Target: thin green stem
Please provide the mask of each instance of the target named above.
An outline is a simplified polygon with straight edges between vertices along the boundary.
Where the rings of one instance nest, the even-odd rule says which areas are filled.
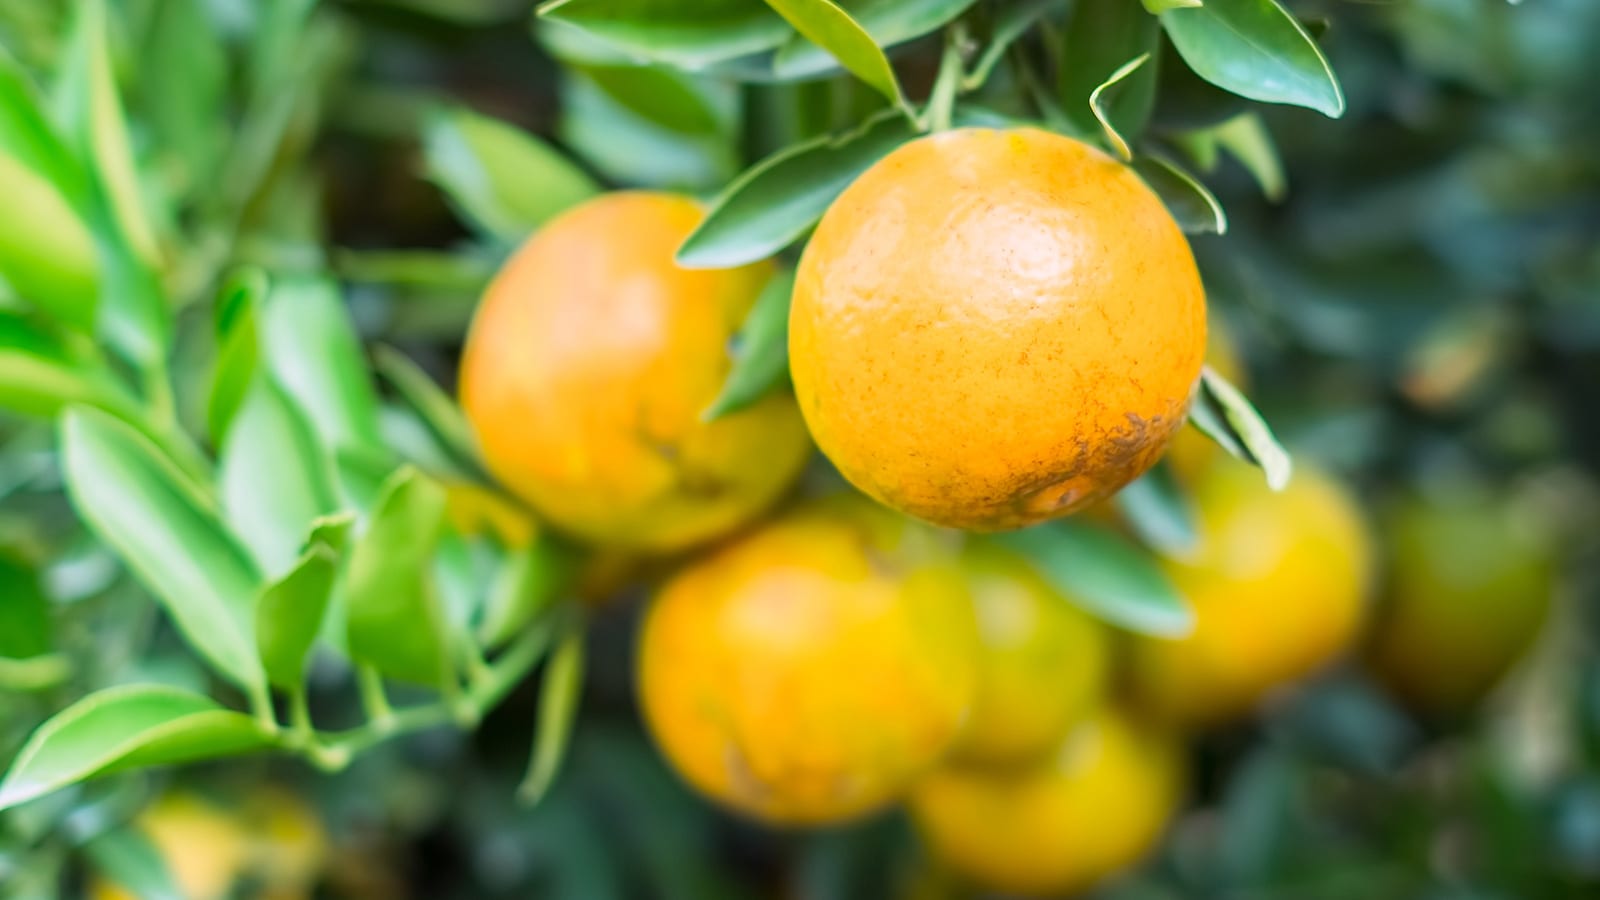
[[[357,683],[363,709],[368,720],[368,726],[383,731],[390,729],[397,717],[388,700],[381,676],[376,669],[370,666],[363,665],[356,668]]]
[[[310,714],[307,693],[303,685],[299,685],[289,693],[289,722],[291,735],[309,744],[314,734],[314,727]]]
[[[920,127],[933,132],[948,131],[952,124],[954,104],[963,76],[963,46],[966,41],[965,27],[958,23],[947,31],[939,69]]]
[[[250,687],[247,692],[250,708],[261,727],[269,733],[277,733],[281,730],[273,708],[270,691],[264,682]]]

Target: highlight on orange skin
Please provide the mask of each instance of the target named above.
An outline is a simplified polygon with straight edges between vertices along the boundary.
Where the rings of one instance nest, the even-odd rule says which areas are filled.
[[[1202,364],[1206,335],[1204,294],[1188,243],[1160,200],[1125,166],[1082,142],[1025,127],[1017,130],[957,129],[905,143],[863,174],[831,205],[806,247],[797,275],[790,320],[791,370],[801,408],[818,445],[852,484],[889,506],[940,525],[976,530],[1016,528],[1069,513],[1105,498],[1149,468],[1182,423]]]

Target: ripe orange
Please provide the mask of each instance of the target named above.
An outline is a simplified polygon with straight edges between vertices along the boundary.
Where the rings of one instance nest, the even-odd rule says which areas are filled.
[[[1391,511],[1384,533],[1392,555],[1382,608],[1370,636],[1369,661],[1374,672],[1397,696],[1421,712],[1448,717],[1469,711],[1532,646],[1549,615],[1555,586],[1555,564],[1549,543],[1516,517],[1506,498],[1487,495],[1457,494],[1435,500],[1407,499]]]
[[[673,551],[716,537],[748,521],[775,500],[797,475],[810,449],[792,398],[779,393],[710,424],[700,416],[718,393],[730,366],[727,345],[770,273],[767,263],[728,270],[683,270],[673,262],[673,253],[704,215],[686,196],[626,191],[593,199],[558,217],[533,236],[505,265],[483,297],[467,340],[461,367],[461,398],[491,471],[553,525],[590,541],[652,551]]]
[[[909,798],[912,815],[934,854],[954,870],[988,890],[1027,895],[1067,893],[1082,890],[1134,864],[1152,848],[1182,799],[1186,768],[1180,744],[1168,734],[1105,709],[1066,738],[1053,753],[1032,765],[995,771],[944,766],[920,782]]]
[[[832,823],[865,814],[889,802],[948,750],[972,704],[975,682],[976,629],[966,588],[937,545],[938,536],[863,500],[839,498],[803,506],[686,568],[664,585],[641,628],[637,685],[645,718],[664,755],[692,785],[728,807],[771,823],[794,825]]]
[[[862,174],[826,211],[799,264],[790,318],[791,371],[802,411],[818,445],[852,484],[891,507],[941,525],[980,530],[1015,528],[1072,512],[1105,498],[1149,468],[1182,422],[1202,363],[1206,327],[1203,289],[1188,244],[1166,208],[1130,169],[1082,142],[1034,129],[962,129],[931,135],[903,145]]]
[[[1291,483],[1280,493],[1269,490],[1260,472],[1247,466],[1219,465],[1209,468],[1193,487],[1200,537],[1191,560],[1163,562],[1166,570],[1195,611],[1193,633],[1178,640],[1141,636],[1131,642],[1132,683],[1144,706],[1162,717],[1187,724],[1211,724],[1247,713],[1270,691],[1314,672],[1340,654],[1354,640],[1363,616],[1372,553],[1356,502],[1339,483],[1298,461]]]
[[[1106,637],[1100,625],[1053,589],[1024,559],[990,542],[971,542],[962,555],[962,567],[972,591],[980,637],[977,700],[952,754],[965,763],[1000,764],[1024,762],[1049,752],[1092,711],[1103,693],[1110,665]]]

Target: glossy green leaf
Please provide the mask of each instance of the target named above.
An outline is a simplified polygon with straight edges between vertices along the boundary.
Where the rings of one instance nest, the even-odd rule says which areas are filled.
[[[1058,74],[1058,88],[1061,110],[1081,136],[1101,135],[1103,118],[1126,142],[1134,142],[1143,131],[1153,107],[1158,68],[1153,57],[1159,38],[1158,22],[1132,0],[1078,0],[1062,30],[1061,65]],[[1152,54],[1151,61],[1126,74],[1102,110],[1095,109],[1091,97],[1122,68],[1144,54]]]
[[[765,0],[768,6],[776,11],[805,38],[829,53],[846,69],[895,104],[904,103],[900,87],[892,66],[871,35],[847,12],[831,0]]]
[[[140,900],[185,900],[185,892],[177,882],[164,857],[148,837],[136,825],[126,824],[97,835],[83,845],[83,850],[98,875]]]
[[[1167,556],[1182,559],[1195,549],[1198,537],[1194,507],[1167,465],[1159,464],[1115,495],[1115,503],[1124,520],[1147,545]]]
[[[1228,225],[1226,214],[1215,196],[1195,177],[1172,162],[1158,155],[1140,156],[1134,163],[1134,169],[1145,182],[1159,197],[1182,229],[1187,233],[1226,233]]]
[[[896,111],[884,111],[865,122],[860,128],[836,137],[826,137],[791,147],[758,163],[735,180],[714,202],[707,217],[679,248],[678,263],[691,268],[725,268],[765,259],[800,237],[819,220],[830,204],[862,172],[914,135],[909,123]]]
[[[774,48],[792,34],[784,20],[761,4],[747,0],[548,0],[537,9],[540,16],[578,27],[598,39],[642,60],[657,60],[692,69]]]
[[[977,0],[864,0],[847,4],[850,14],[880,47],[889,47],[933,32],[949,23],[973,6]],[[782,79],[798,78],[825,72],[838,64],[829,52],[801,35],[794,35],[779,48],[773,58],[774,75]]]
[[[443,110],[430,119],[423,137],[427,176],[441,187],[464,214],[486,231],[509,243],[520,242],[547,220],[598,193],[599,188],[589,176],[553,148],[532,135],[509,124],[459,107]]]
[[[315,541],[283,577],[266,586],[257,601],[255,622],[257,647],[268,679],[272,684],[285,689],[295,690],[302,684],[307,656],[323,624],[337,571],[338,555],[325,542]]]
[[[328,449],[357,448],[371,452],[382,452],[377,410],[378,401],[364,354],[348,312],[335,285],[321,279],[287,278],[274,281],[258,319],[266,362],[273,377],[309,419],[321,443]]]
[[[787,343],[789,310],[795,276],[794,270],[784,269],[771,278],[747,315],[736,337],[733,349],[733,364],[718,396],[702,414],[702,420],[710,421],[745,408],[758,401],[784,381],[788,371]]]
[[[1145,9],[1153,15],[1158,15],[1171,9],[1200,7],[1204,5],[1203,0],[1142,0]]]
[[[527,548],[512,548],[506,556],[489,587],[477,631],[479,644],[489,648],[499,647],[522,633],[530,624],[555,603],[570,584],[578,568],[579,552],[548,533],[541,533]]]
[[[221,707],[207,697],[164,685],[138,684],[107,688],[89,695],[49,719],[31,735],[0,784],[0,811],[77,782],[117,771],[149,766],[173,764],[246,752],[270,746],[271,738],[255,719]]]
[[[206,410],[207,431],[213,443],[220,446],[233,418],[255,380],[260,353],[257,313],[268,291],[266,275],[258,270],[248,269],[235,274],[221,292],[216,304],[217,355],[211,371]]]
[[[584,670],[584,633],[581,625],[573,625],[551,657],[543,674],[539,700],[537,732],[529,769],[517,792],[520,801],[528,805],[535,805],[543,798],[558,774],[568,748],[582,693]]]
[[[19,660],[46,655],[53,649],[53,626],[48,600],[41,585],[38,572],[32,567],[6,553],[0,553],[0,657]]]
[[[635,114],[668,130],[690,134],[717,134],[724,130],[723,117],[704,94],[684,75],[674,70],[659,66],[615,65],[587,65],[580,68],[590,80],[614,100]]]
[[[27,215],[0,216],[0,274],[30,304],[81,331],[92,331],[96,316],[100,267],[93,236],[66,198],[42,176],[0,150],[0,192],[14,208],[29,210]]]
[[[1284,172],[1272,139],[1259,115],[1252,112],[1237,116],[1211,129],[1211,135],[1220,147],[1236,158],[1254,178],[1267,198],[1276,201],[1285,195],[1287,186]]]
[[[1114,99],[1121,94],[1120,88],[1142,68],[1151,58],[1149,53],[1144,53],[1115,70],[1106,80],[1092,91],[1089,98],[1090,107],[1112,149],[1125,162],[1131,162],[1133,155],[1127,139],[1117,129],[1111,118],[1111,106]]]
[[[252,560],[217,517],[214,505],[143,436],[102,412],[74,406],[64,414],[60,433],[66,489],[80,516],[162,603],[190,644],[222,674],[245,689],[261,687],[264,677],[254,651],[252,607],[260,579]]]
[[[261,571],[275,577],[294,565],[308,527],[318,517],[333,512],[335,505],[331,460],[322,453],[304,416],[270,377],[258,372],[219,451],[217,480],[224,517],[250,550]]]
[[[1185,636],[1193,627],[1193,612],[1153,558],[1108,530],[1069,521],[1058,521],[996,536],[997,540],[1029,558],[1040,573],[1072,602],[1104,620],[1139,633],[1168,637]]]
[[[402,353],[388,346],[377,346],[374,351],[374,361],[377,369],[400,394],[444,450],[449,453],[455,463],[482,477],[484,469],[475,434],[460,407],[418,366]]]
[[[1201,385],[1190,408],[1189,421],[1234,456],[1261,468],[1272,490],[1281,490],[1289,483],[1292,467],[1290,457],[1259,413],[1240,391],[1207,365],[1203,370]]]
[[[1159,17],[1176,50],[1196,74],[1219,87],[1254,100],[1305,106],[1337,119],[1346,108],[1342,88],[1322,52],[1297,19],[1274,0],[1206,0],[1202,7],[1169,9]]]
[[[352,547],[344,584],[347,645],[353,658],[394,679],[437,685],[448,675],[451,642],[448,637],[448,621],[431,570],[433,554],[442,534],[446,497],[444,488],[409,467],[403,467],[388,479],[380,493],[366,531]]]

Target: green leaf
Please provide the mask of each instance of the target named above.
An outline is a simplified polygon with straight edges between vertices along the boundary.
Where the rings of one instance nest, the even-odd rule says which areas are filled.
[[[1182,559],[1195,549],[1198,539],[1194,508],[1167,465],[1159,464],[1119,492],[1114,499],[1123,518],[1146,544],[1167,556]]]
[[[1008,6],[996,16],[989,42],[984,48],[963,84],[965,90],[975,90],[983,86],[1008,49],[1041,19],[1051,13],[1053,4],[1048,0],[1028,0]]]
[[[431,570],[433,555],[442,534],[446,495],[442,487],[409,467],[403,467],[388,479],[381,491],[367,529],[351,550],[344,586],[347,643],[352,657],[392,678],[430,685],[441,683],[448,675],[451,641],[447,638],[448,622]]]
[[[138,578],[159,599],[189,643],[221,673],[244,689],[258,688],[265,682],[254,651],[252,607],[260,579],[250,558],[216,516],[214,505],[150,442],[127,425],[97,411],[75,406],[64,414],[60,431],[66,490],[80,516],[103,541],[112,547]]]
[[[1104,109],[1095,109],[1093,95],[1131,61],[1156,50],[1159,37],[1158,22],[1131,0],[1078,0],[1062,30],[1061,64],[1058,75],[1058,87],[1062,111],[1082,136],[1101,134],[1103,121],[1109,121],[1113,131],[1130,144],[1143,132],[1154,103],[1158,66],[1152,61],[1126,74]]]
[[[69,207],[81,214],[88,209],[89,183],[87,175],[74,154],[69,151],[50,122],[37,91],[20,65],[0,47],[0,156],[8,157],[39,176],[58,191]]]
[[[275,577],[295,564],[306,530],[315,519],[335,510],[331,460],[320,451],[310,427],[288,397],[265,372],[258,372],[220,448],[217,479],[225,519],[246,544],[261,571]]]
[[[247,392],[255,379],[260,354],[257,313],[268,292],[266,276],[258,270],[250,269],[235,274],[221,292],[215,307],[218,348],[211,375],[206,411],[207,430],[213,444],[220,445],[234,416],[244,401]]]
[[[1089,102],[1092,111],[1111,147],[1124,162],[1132,162],[1133,154],[1126,138],[1118,132],[1111,118],[1110,106],[1115,97],[1120,96],[1120,86],[1151,59],[1150,53],[1146,52],[1122,65],[1090,93]]]
[[[1136,160],[1133,165],[1136,172],[1159,197],[1185,233],[1226,233],[1228,225],[1226,214],[1215,196],[1195,177],[1174,163],[1158,155],[1146,155]]]
[[[1196,74],[1219,87],[1249,99],[1308,107],[1336,119],[1346,109],[1342,89],[1321,50],[1299,22],[1275,0],[1206,0],[1202,7],[1171,9],[1161,14],[1161,22],[1174,47]]]
[[[1069,521],[1058,521],[996,536],[996,540],[1029,558],[1044,577],[1073,602],[1100,618],[1138,633],[1167,637],[1184,637],[1193,627],[1193,613],[1154,559],[1109,531]]]
[[[539,16],[580,28],[588,34],[639,59],[661,61],[692,69],[772,49],[784,41],[791,33],[784,21],[764,6],[749,0],[548,0],[537,9]]]
[[[390,347],[380,345],[373,350],[376,369],[391,383],[455,463],[483,479],[485,470],[475,435],[459,406],[418,366],[402,353]]]
[[[0,784],[0,810],[10,808],[76,782],[117,771],[218,757],[260,749],[271,745],[272,738],[253,718],[221,707],[209,698],[165,685],[137,684],[109,688],[90,694],[49,719],[31,735]]]
[[[539,697],[538,728],[529,769],[517,792],[519,801],[530,806],[539,803],[555,780],[567,751],[582,692],[584,669],[584,634],[581,625],[574,624],[551,657],[544,672]]]
[[[97,835],[85,843],[82,848],[96,872],[108,882],[140,900],[185,900],[185,892],[177,882],[160,851],[135,825],[123,825]]]
[[[350,511],[344,511],[316,518],[312,524],[310,534],[306,543],[307,551],[319,545],[325,546],[336,554],[342,553],[347,544],[356,522],[356,514]]]
[[[836,197],[865,170],[914,135],[909,123],[896,111],[884,111],[866,121],[860,128],[836,137],[824,137],[791,147],[759,163],[738,177],[714,202],[706,218],[686,240],[677,253],[678,264],[692,268],[726,268],[765,259],[800,237],[817,222]]]
[[[1281,200],[1286,192],[1286,181],[1282,165],[1271,137],[1259,115],[1252,112],[1237,116],[1211,129],[1211,133],[1219,146],[1235,157],[1253,176],[1267,198],[1274,201]]]
[[[578,568],[578,552],[548,533],[541,533],[528,547],[512,549],[503,561],[490,586],[477,632],[479,643],[486,648],[499,647],[519,635],[560,597],[570,584]]]
[[[430,118],[423,136],[427,176],[442,188],[463,213],[485,231],[509,243],[517,243],[554,216],[595,195],[600,190],[591,178],[556,150],[530,134],[504,122],[459,107],[443,110]]]
[[[669,130],[686,134],[720,134],[724,129],[723,116],[685,75],[665,67],[627,65],[586,65],[578,67],[597,86],[619,104],[644,119]]]
[[[326,543],[316,539],[289,572],[263,590],[256,606],[256,636],[257,646],[267,677],[272,684],[288,690],[298,689],[302,684],[307,656],[322,626],[336,575],[338,554]]]
[[[1172,9],[1183,8],[1196,8],[1204,5],[1203,0],[1142,0],[1145,9],[1154,16]]]
[[[572,70],[561,83],[561,115],[557,130],[562,141],[599,173],[621,186],[665,189],[699,194],[723,184],[736,173],[739,161],[731,140],[725,135],[691,135],[667,130],[633,113],[608,95],[578,70]]]
[[[904,99],[892,66],[871,35],[842,8],[830,0],[765,0],[768,6],[775,10],[803,36],[833,56],[842,66],[896,105],[904,105]]]
[[[849,4],[849,12],[879,47],[888,47],[926,35],[948,24],[974,5],[977,0],[865,0]],[[825,72],[838,64],[828,51],[800,35],[794,35],[779,48],[772,61],[774,74],[781,79],[794,79]]]
[[[789,309],[796,274],[789,268],[775,274],[769,281],[747,315],[736,337],[733,353],[733,364],[718,396],[702,414],[701,419],[708,422],[752,405],[783,382],[788,372],[787,346]]]
[[[258,314],[267,366],[277,382],[308,417],[322,445],[329,450],[353,448],[376,453],[384,451],[378,424],[376,392],[355,329],[335,284],[321,279],[289,278],[274,281],[266,302]]]
[[[137,403],[103,365],[75,358],[51,336],[35,328],[23,318],[0,312],[0,407],[29,416],[52,417],[67,405],[85,404],[111,412],[121,418],[136,420],[142,415]]]
[[[48,598],[43,591],[37,571],[32,567],[4,553],[0,553],[0,657],[21,660],[45,655],[53,649],[53,630]]]
[[[0,216],[0,275],[29,303],[67,325],[88,333],[94,329],[99,289],[99,263],[92,233],[60,192],[45,179],[0,149],[0,193],[14,209],[26,209],[27,215]]]
[[[165,154],[162,160],[173,172],[181,190],[196,192],[215,174],[230,134],[227,124],[228,58],[221,37],[208,13],[206,0],[163,0],[153,15],[142,51],[139,83],[140,103],[155,139],[151,142]]]
[[[1269,487],[1281,491],[1290,481],[1292,466],[1290,456],[1278,441],[1265,421],[1241,392],[1208,365],[1203,370],[1201,384],[1189,411],[1189,421],[1234,456],[1259,467],[1264,471]]]

